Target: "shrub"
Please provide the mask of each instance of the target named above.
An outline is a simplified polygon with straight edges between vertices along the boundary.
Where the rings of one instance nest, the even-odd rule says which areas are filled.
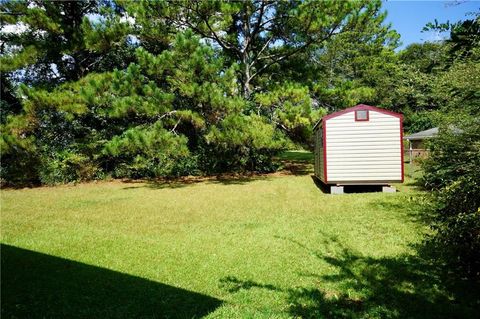
[[[187,169],[193,169],[194,161],[189,161],[190,153],[187,146],[187,138],[182,135],[178,135],[166,130],[158,123],[148,127],[139,126],[125,131],[122,135],[116,136],[105,145],[103,152],[106,159],[114,168],[113,171],[114,177],[143,178],[148,178],[164,176],[176,176],[185,174]]]
[[[4,151],[3,145],[0,145],[1,150],[0,183],[1,186],[23,186],[34,185],[39,183],[37,168],[39,164],[39,160],[35,153],[18,145],[14,148],[8,151]]]
[[[439,112],[435,111],[425,111],[421,112],[414,112],[406,113],[404,124],[405,127],[408,131],[413,133],[429,129],[438,126],[439,120],[440,120],[440,116]]]
[[[217,173],[221,172],[242,171],[270,172],[275,170],[277,167],[272,158],[282,150],[286,148],[287,142],[281,133],[275,129],[273,125],[268,123],[262,118],[256,115],[249,115],[238,114],[228,116],[217,126],[213,126],[210,131],[206,134],[206,143],[202,146],[200,158],[203,170],[207,172],[213,172]]]
[[[427,189],[432,190],[430,211],[434,213],[432,227],[436,232],[432,239],[441,248],[440,250],[454,265],[467,274],[473,276],[480,276],[480,153],[480,124],[478,119],[469,119],[451,126],[442,127],[439,136],[430,142],[430,156],[423,163],[424,176],[423,182]]]
[[[53,156],[43,156],[41,159],[41,164],[39,170],[39,176],[42,184],[52,185],[65,183],[82,181],[95,179],[100,172],[99,167],[85,155],[76,153],[71,151],[61,151],[53,154]]]
[[[39,165],[39,158],[37,153],[37,149],[35,145],[35,139],[33,136],[25,137],[26,123],[25,118],[21,117],[7,117],[7,123],[0,125],[0,185],[17,186],[21,186],[35,184],[39,183],[37,169]]]

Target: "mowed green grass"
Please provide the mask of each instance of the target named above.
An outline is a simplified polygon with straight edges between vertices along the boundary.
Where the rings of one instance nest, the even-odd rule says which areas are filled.
[[[316,186],[309,173],[295,175],[276,175],[253,178],[221,179],[190,183],[109,182],[15,190],[2,190],[1,195],[2,267],[2,317],[63,317],[160,318],[164,317],[253,318],[283,318],[296,317],[329,318],[459,318],[476,315],[472,306],[446,288],[433,266],[420,257],[417,248],[427,230],[420,220],[414,200],[418,194],[406,181],[395,194],[367,193],[336,195],[325,194]],[[463,290],[468,297],[475,293]],[[294,154],[300,161],[303,155]]]

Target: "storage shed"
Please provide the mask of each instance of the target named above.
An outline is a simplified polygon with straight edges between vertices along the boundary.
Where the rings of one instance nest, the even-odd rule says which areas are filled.
[[[372,106],[361,104],[356,106],[325,116],[314,126],[315,146],[315,176],[325,184],[334,186],[353,185],[387,185],[394,183],[403,182],[404,176],[403,147],[403,115]],[[334,188],[339,192],[343,192],[343,188]]]

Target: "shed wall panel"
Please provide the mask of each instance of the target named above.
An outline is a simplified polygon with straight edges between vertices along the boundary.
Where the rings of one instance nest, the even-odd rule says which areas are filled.
[[[350,112],[326,120],[326,149],[328,184],[342,181],[386,181],[402,181],[401,146],[401,119],[391,115],[369,110],[369,121],[355,121],[355,111]]]
[[[314,172],[316,177],[324,182],[325,182],[324,177],[324,168],[323,135],[323,127],[321,126],[315,130],[315,155],[314,153],[315,161]]]

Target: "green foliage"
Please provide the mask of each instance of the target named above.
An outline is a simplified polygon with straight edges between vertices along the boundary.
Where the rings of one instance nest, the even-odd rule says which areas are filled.
[[[22,107],[20,101],[16,95],[15,88],[9,78],[5,77],[3,72],[0,72],[0,77],[1,81],[0,86],[0,97],[1,95],[0,104],[0,124],[4,124],[9,116],[18,114],[22,112]]]
[[[247,99],[258,89],[262,90],[262,76],[273,72],[274,68],[289,60],[297,59],[299,55],[334,38],[334,34],[363,29],[374,24],[379,26],[384,17],[380,12],[381,2],[377,1],[264,1],[255,0],[240,2],[182,0],[173,2],[163,1],[142,1],[138,3],[125,3],[128,12],[137,19],[143,27],[139,30],[140,38],[144,40],[146,48],[155,53],[163,49],[171,33],[175,33],[180,29],[188,28],[207,41],[216,45],[230,62],[238,64],[238,80],[241,84],[242,94]],[[381,43],[383,35],[378,37]]]
[[[264,93],[255,94],[254,99],[258,113],[264,115],[269,121],[275,125],[294,141],[301,143],[307,144],[311,141],[313,132],[312,128],[317,121],[327,112],[323,109],[313,109],[312,100],[308,87],[303,87],[297,84],[287,82],[271,89]]]
[[[399,35],[382,23],[385,17],[384,13],[377,12],[370,20],[357,29],[339,34],[326,44],[312,52],[315,63],[307,65],[312,77],[311,81],[314,94],[320,105],[330,110],[337,110],[349,107],[361,103],[380,105],[391,108],[393,103],[387,99],[391,94],[390,76],[396,72],[397,57],[393,49],[398,45]],[[303,73],[298,75],[300,81],[304,77]]]
[[[261,117],[257,115],[246,116],[242,114],[234,114],[228,116],[217,125],[211,127],[209,131],[205,136],[206,145],[205,143],[202,158],[202,162],[205,166],[205,170],[213,172],[234,171],[247,171],[270,172],[274,170],[277,165],[272,161],[272,157],[277,154],[286,147],[286,142],[281,133],[275,130],[274,126],[268,123]]]
[[[432,226],[436,233],[433,239],[442,249],[440,251],[445,253],[450,261],[469,275],[480,277],[480,259],[478,253],[480,249],[480,182],[480,125],[479,118],[474,118],[443,127],[439,136],[430,143],[431,151],[430,155],[423,164],[423,182],[425,186],[433,191],[431,207],[434,218],[434,222]]]
[[[400,36],[386,23],[381,1],[269,1],[251,0],[242,2],[208,1],[127,1],[39,2],[34,0],[2,2],[2,50],[0,58],[2,71],[2,179],[7,180],[55,183],[111,175],[121,177],[153,177],[231,171],[272,171],[275,167],[271,158],[281,150],[298,144],[308,149],[312,144],[312,127],[324,114],[360,103],[376,105],[404,113],[406,130],[412,132],[440,124],[438,114],[478,115],[479,109],[478,28],[477,20],[451,25],[451,39],[443,43],[428,43],[410,46],[396,54]],[[79,167],[95,166],[95,173],[78,173]],[[22,156],[23,164],[14,166],[9,159]]]
[[[69,151],[59,151],[50,156],[45,155],[41,160],[41,166],[39,170],[39,179],[42,184],[51,185],[92,180],[96,178],[101,177],[98,165],[90,159],[84,155]]]
[[[405,118],[404,123],[404,127],[408,128],[408,132],[414,133],[429,129],[435,127],[439,126],[445,118],[445,115],[440,112],[436,111],[429,111],[413,112],[409,110],[404,113]]]
[[[183,136],[178,136],[162,127],[161,123],[158,122],[149,127],[138,127],[127,130],[122,135],[113,137],[104,147],[104,154],[110,157],[115,166],[114,177],[128,177],[133,178],[150,177],[169,176],[182,173],[178,165],[182,166],[186,166],[180,162],[187,159],[189,155],[189,151],[186,144],[188,140]]]
[[[454,24],[428,26],[438,28],[451,28],[451,38],[444,43],[410,46],[401,56],[404,62],[409,64],[408,72],[400,76],[404,79],[396,82],[403,84],[396,91],[412,92],[408,100],[402,100],[403,104],[413,111],[407,118],[410,132],[421,126],[440,126],[441,130],[439,136],[430,143],[430,155],[423,163],[423,184],[432,191],[427,211],[433,215],[431,227],[435,231],[431,241],[437,245],[439,254],[450,264],[458,269],[460,274],[476,277],[480,277],[480,261],[478,253],[480,248],[480,177],[478,169],[480,162],[480,96],[478,60],[478,22],[467,21]],[[418,113],[418,109],[429,109],[434,111]],[[404,91],[410,86],[410,91]]]
[[[436,138],[431,140],[430,151],[431,155],[425,163],[425,170],[424,179],[426,187],[430,189],[438,189],[446,187],[454,182],[458,178],[474,172],[479,160],[480,144],[480,129],[478,124],[479,118],[472,118],[442,127],[441,134]]]
[[[330,88],[320,85],[315,85],[315,93],[325,107],[330,107],[335,106],[334,109],[337,110],[347,108],[365,101],[372,100],[376,94],[375,89],[361,84],[357,81],[340,81]]]
[[[448,21],[444,23],[439,23],[437,19],[427,24],[423,29],[423,31],[429,31],[434,30],[443,32],[450,31],[450,37],[446,42],[452,45],[449,46],[450,54],[461,58],[469,57],[472,53],[480,44],[480,14],[477,12],[472,14],[475,18],[452,23]]]
[[[19,116],[11,116],[7,118],[6,123],[0,126],[0,152],[1,158],[0,181],[0,185],[22,185],[26,183],[34,183],[38,181],[38,168],[39,160],[34,136],[24,137],[24,133],[28,130],[28,122],[25,117]]]
[[[41,2],[28,0],[26,1],[5,1],[0,4],[2,24],[7,24],[11,28],[2,30],[1,35],[3,44],[0,59],[1,71],[12,75],[18,70],[22,70],[21,81],[33,85],[51,88],[66,81],[77,80],[93,71],[109,71],[116,67],[124,67],[133,57],[133,47],[126,39],[128,31],[128,24],[120,21],[121,17],[114,9],[115,3],[93,0],[83,1]],[[93,23],[89,20],[91,16],[97,16],[97,22]]]
[[[415,43],[408,46],[403,50],[399,52],[399,61],[414,68],[414,69],[424,73],[435,73],[440,72],[445,66],[446,61],[448,58],[448,48],[442,43],[436,43],[427,42],[423,43]]]
[[[142,47],[151,53],[156,55],[161,53],[168,48],[175,38],[178,31],[177,26],[173,24],[171,20],[164,18],[171,15],[175,15],[178,11],[175,4],[180,4],[180,1],[171,2],[163,0],[156,1],[140,0],[142,1],[119,0],[115,2],[123,7],[130,17],[135,18],[134,33],[140,42]]]
[[[466,113],[470,115],[476,115],[480,114],[480,63],[473,60],[464,60],[462,59],[453,64],[448,71],[439,75],[435,82],[435,93],[437,97],[439,105],[447,112],[455,112],[458,110]],[[475,56],[480,57],[480,47],[473,50]]]
[[[2,56],[0,60],[2,67],[2,72],[8,72],[23,68],[25,72],[24,81],[32,84],[50,86],[66,79],[77,79],[84,74],[83,69],[94,60],[87,58],[87,52],[84,47],[81,25],[84,15],[97,12],[97,3],[93,1],[55,3],[51,2],[21,1],[9,1],[1,3],[2,19],[6,23],[18,28],[17,32],[2,31],[2,40],[9,44],[2,47]],[[53,62],[56,66],[57,73],[51,68]],[[63,55],[69,55],[71,58],[64,58]]]
[[[88,17],[84,17],[81,24],[85,45],[90,50],[96,52],[106,52],[110,50],[117,50],[123,46],[127,37],[132,31],[132,26],[125,18],[120,15],[111,7],[100,7],[99,13],[100,18],[92,22]]]
[[[395,99],[396,107],[401,110],[410,108],[415,111],[420,111],[436,109],[440,108],[438,98],[435,93],[435,85],[436,77],[434,74],[424,73],[409,65],[401,65],[393,89],[392,99]]]

